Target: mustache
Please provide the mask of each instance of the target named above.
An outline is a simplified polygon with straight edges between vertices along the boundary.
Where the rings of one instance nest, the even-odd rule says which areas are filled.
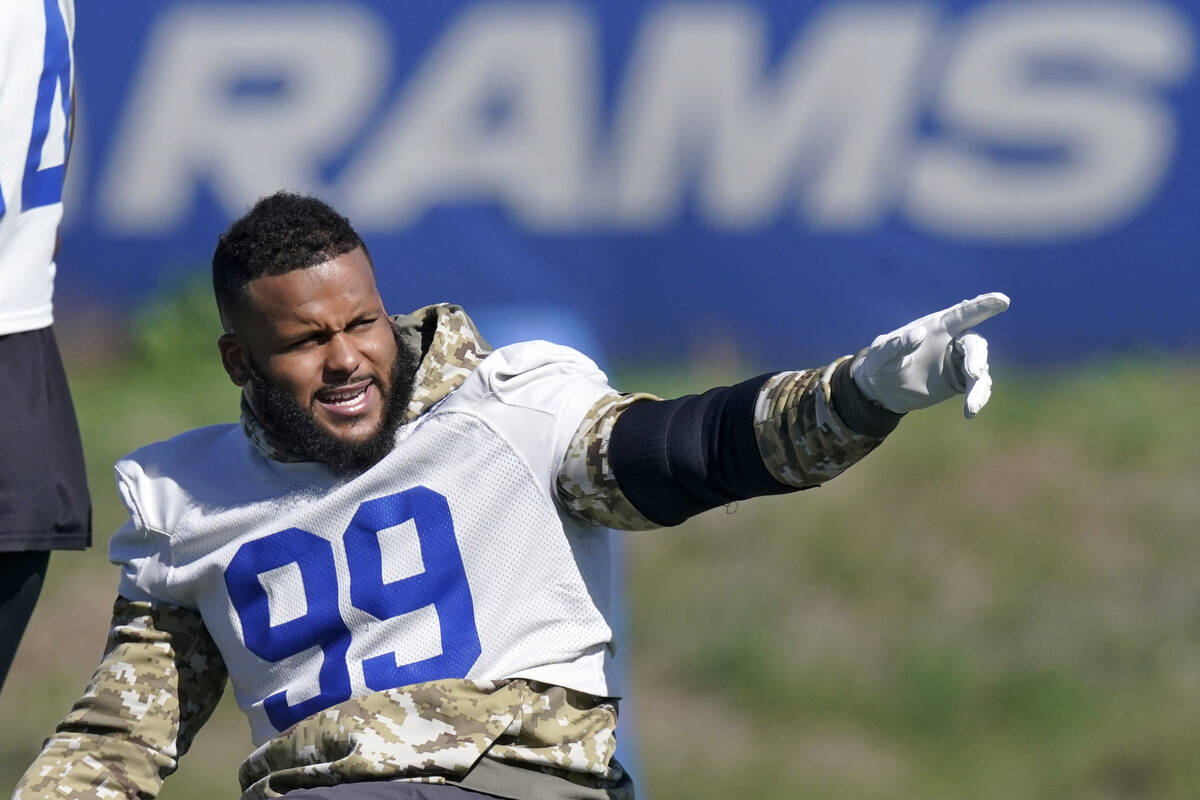
[[[378,374],[372,372],[364,375],[350,377],[342,381],[330,383],[324,383],[315,390],[314,394],[325,392],[336,391],[340,389],[367,381],[382,389],[383,385],[379,378]],[[268,387],[276,391],[283,391],[275,381],[265,375],[252,358],[249,358],[247,367],[249,382],[256,384],[258,388]]]

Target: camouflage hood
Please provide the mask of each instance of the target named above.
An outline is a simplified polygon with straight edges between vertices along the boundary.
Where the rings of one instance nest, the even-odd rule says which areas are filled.
[[[411,313],[391,317],[399,345],[420,354],[420,362],[414,378],[413,394],[402,422],[409,423],[457,388],[492,350],[480,334],[471,319],[461,307],[449,304],[437,304],[418,309]],[[272,431],[253,413],[243,393],[241,400],[241,420],[245,433],[265,456],[277,461],[296,462],[308,460],[292,444]]]

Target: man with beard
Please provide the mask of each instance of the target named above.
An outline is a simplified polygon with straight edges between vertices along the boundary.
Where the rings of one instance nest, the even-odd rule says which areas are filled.
[[[332,800],[479,797],[551,799],[633,797],[631,780],[613,757],[617,704],[610,678],[610,528],[642,529],[674,524],[704,510],[753,496],[794,491],[828,481],[877,446],[905,413],[965,391],[968,418],[978,412],[990,393],[985,342],[969,328],[1008,307],[1003,294],[983,295],[918,320],[823,368],[766,375],[676,400],[616,392],[592,362],[572,349],[531,341],[491,351],[460,308],[443,304],[392,318],[383,309],[367,248],[345,219],[316,199],[282,193],[262,200],[221,238],[213,258],[214,288],[225,332],[218,342],[224,367],[242,391],[242,423],[201,429],[143,448],[117,464],[118,482],[131,519],[113,538],[110,555],[123,571],[108,648],[92,683],[18,785],[19,799],[154,797],[231,679],[256,746],[238,773],[245,796]]]

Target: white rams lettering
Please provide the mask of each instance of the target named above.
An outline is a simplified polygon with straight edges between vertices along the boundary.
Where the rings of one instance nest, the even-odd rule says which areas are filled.
[[[825,3],[794,31],[770,31],[767,13],[748,4],[661,4],[645,14],[621,65],[603,64],[601,20],[579,5],[474,3],[455,16],[390,98],[395,51],[365,5],[290,3],[260,11],[218,3],[179,4],[164,12],[148,46],[101,191],[106,221],[122,233],[166,235],[184,224],[203,183],[233,218],[259,196],[282,186],[326,195],[366,230],[395,230],[414,225],[431,209],[457,203],[492,202],[529,230],[556,233],[663,228],[690,214],[717,230],[755,230],[785,220],[819,231],[862,231],[900,215],[919,230],[946,237],[982,241],[1060,240],[1086,235],[1132,217],[1151,200],[1176,156],[1179,121],[1168,94],[1193,68],[1194,42],[1185,17],[1166,3],[1133,1],[1063,3],[989,2],[953,15],[940,3]],[[247,102],[236,87],[266,75],[280,90]],[[349,164],[330,174],[326,162],[349,156]]]

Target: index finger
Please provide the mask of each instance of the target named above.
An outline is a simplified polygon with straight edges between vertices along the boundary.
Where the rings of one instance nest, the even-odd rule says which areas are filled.
[[[962,302],[943,311],[939,315],[945,328],[952,336],[956,336],[982,322],[1006,310],[1010,304],[1009,297],[1000,292],[990,292]]]

